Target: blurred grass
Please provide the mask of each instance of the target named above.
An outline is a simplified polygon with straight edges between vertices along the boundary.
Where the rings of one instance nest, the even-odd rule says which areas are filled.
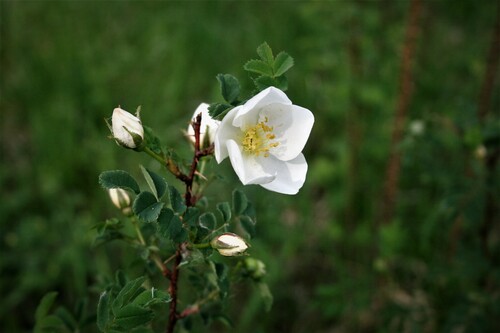
[[[100,171],[116,168],[138,172],[137,163],[150,163],[143,156],[125,151],[106,138],[109,133],[103,121],[118,104],[130,112],[141,104],[144,123],[153,127],[164,143],[187,153],[188,146],[180,143],[183,130],[197,104],[219,98],[215,75],[223,71],[244,78],[243,62],[255,56],[255,47],[265,40],[277,51],[285,50],[295,58],[288,94],[294,103],[312,109],[317,121],[305,152],[310,169],[306,185],[296,197],[286,197],[254,187],[245,188],[258,207],[258,235],[251,252],[267,263],[275,304],[270,314],[264,312],[259,299],[248,289],[238,290],[232,314],[237,332],[490,332],[499,328],[494,319],[500,314],[498,256],[498,237],[492,237],[493,261],[480,252],[478,230],[483,216],[484,196],[488,189],[498,194],[499,182],[484,184],[484,162],[473,155],[484,136],[475,112],[496,12],[495,2],[424,1],[423,27],[416,57],[414,94],[409,119],[422,121],[426,127],[421,135],[407,132],[401,146],[404,156],[397,220],[379,232],[373,225],[380,194],[398,88],[399,60],[408,6],[407,1],[330,1],[206,2],[108,1],[68,2],[0,1],[0,67],[1,82],[0,249],[0,328],[5,332],[26,332],[32,328],[34,307],[47,290],[59,290],[61,303],[70,306],[90,291],[96,296],[96,283],[136,256],[118,245],[93,249],[91,226],[115,213],[96,181]],[[232,183],[237,181],[226,162],[224,166],[228,181],[212,189],[211,194],[227,200]],[[500,105],[498,76],[489,125],[497,135]],[[353,44],[358,53],[358,75],[351,68]],[[350,131],[354,131],[360,144],[353,153]],[[243,87],[250,93],[252,83],[247,78]],[[346,220],[348,207],[354,207],[350,220]],[[380,247],[381,255],[374,257],[373,247]]]

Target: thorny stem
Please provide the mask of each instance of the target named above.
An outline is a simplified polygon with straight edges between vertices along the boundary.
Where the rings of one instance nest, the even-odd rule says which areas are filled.
[[[169,165],[169,159],[165,160],[164,162],[169,170],[179,179],[184,182],[186,187],[185,198],[185,203],[187,207],[194,207],[199,197],[193,195],[193,184],[199,161],[202,157],[209,155],[213,153],[213,145],[210,146],[202,150],[200,148],[200,130],[202,117],[200,113],[191,124],[194,130],[195,143],[193,159],[191,165],[189,174],[185,175],[181,173],[177,176],[172,170],[172,164]],[[179,273],[179,268],[182,258],[182,253],[186,244],[182,243],[178,245],[175,255],[175,260],[168,278],[169,278],[170,282],[169,292],[172,300],[171,299],[169,314],[169,320],[166,333],[173,333],[176,324],[179,319],[185,317],[187,313],[179,314],[177,311],[177,296]],[[175,166],[174,170],[179,168]]]

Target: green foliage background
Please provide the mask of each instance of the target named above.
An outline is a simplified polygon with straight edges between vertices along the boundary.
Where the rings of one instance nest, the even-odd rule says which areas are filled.
[[[138,255],[118,244],[92,248],[93,225],[117,213],[96,181],[101,171],[121,168],[140,175],[139,162],[156,171],[158,167],[144,156],[119,148],[109,139],[104,120],[118,104],[132,112],[140,104],[144,123],[152,127],[165,143],[188,155],[190,147],[182,141],[182,132],[199,102],[220,100],[215,74],[223,72],[246,78],[242,64],[255,56],[255,48],[265,40],[277,51],[284,50],[294,57],[296,66],[290,72],[288,94],[295,104],[311,109],[317,120],[305,152],[310,166],[307,183],[297,196],[290,197],[268,192],[256,186],[243,189],[257,206],[258,230],[250,252],[267,263],[267,280],[276,300],[270,313],[265,313],[260,297],[250,288],[236,289],[230,314],[236,328],[228,329],[215,325],[197,330],[209,332],[498,332],[500,311],[499,220],[488,235],[489,257],[482,252],[480,233],[488,192],[500,203],[498,165],[494,177],[487,182],[484,161],[476,151],[488,137],[498,149],[500,97],[498,73],[488,121],[481,126],[476,114],[497,8],[495,1],[424,1],[421,32],[416,53],[414,91],[403,141],[398,144],[403,156],[396,219],[379,227],[376,223],[398,89],[400,57],[408,11],[409,1],[261,1],[243,2],[79,1],[0,1],[1,156],[0,175],[0,331],[5,332],[29,332],[33,326],[35,309],[42,296],[50,290],[60,291],[56,303],[71,308],[80,300],[89,296],[88,312],[95,313],[99,287],[118,267],[134,278],[134,262]],[[228,200],[236,178],[226,162],[221,173],[227,177],[208,193],[221,200]],[[422,134],[409,131],[412,120],[424,123]],[[249,78],[241,83],[248,93],[252,85]],[[164,174],[170,184],[177,181]]]

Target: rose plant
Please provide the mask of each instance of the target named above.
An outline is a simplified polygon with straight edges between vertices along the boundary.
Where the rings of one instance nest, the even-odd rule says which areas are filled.
[[[100,185],[108,191],[112,202],[123,214],[97,224],[96,244],[103,244],[115,240],[123,241],[135,249],[144,267],[144,276],[129,277],[119,270],[109,283],[102,286],[96,312],[97,326],[101,332],[123,332],[150,333],[160,331],[171,333],[180,326],[184,332],[189,331],[196,316],[201,317],[206,324],[216,321],[231,325],[223,311],[234,282],[250,281],[261,295],[267,310],[272,305],[272,296],[265,282],[265,264],[250,254],[250,240],[256,233],[256,216],[254,207],[242,191],[234,190],[230,198],[211,207],[204,204],[204,190],[209,183],[200,171],[202,165],[211,161],[213,155],[219,164],[228,157],[232,166],[243,185],[257,184],[268,190],[286,194],[296,194],[303,185],[306,178],[307,164],[302,151],[309,137],[315,118],[309,110],[293,104],[284,92],[289,87],[285,74],[293,65],[293,59],[284,51],[274,56],[270,47],[265,43],[256,49],[260,59],[249,60],[244,67],[250,74],[256,89],[249,97],[243,99],[239,82],[233,75],[217,74],[224,102],[202,104],[196,109],[186,134],[194,149],[191,160],[186,164],[169,148],[163,146],[151,128],[143,125],[138,111],[135,116],[118,107],[113,110],[110,128],[112,137],[120,146],[149,155],[163,167],[162,172],[170,172],[180,184],[168,184],[162,174],[141,166],[143,181],[136,180],[129,172],[122,170],[105,171],[99,177]],[[180,302],[178,292],[181,274],[189,276],[191,299]],[[41,314],[54,300],[54,293],[41,302]],[[157,283],[160,276],[165,283]],[[220,260],[223,256],[230,260]]]

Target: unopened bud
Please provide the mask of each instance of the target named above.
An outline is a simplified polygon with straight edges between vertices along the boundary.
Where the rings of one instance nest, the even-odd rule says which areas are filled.
[[[257,259],[249,257],[250,258],[245,258],[244,262],[244,266],[246,270],[246,272],[251,278],[255,280],[259,280],[263,278],[266,274],[266,269],[265,264],[261,261]]]
[[[200,128],[200,145],[201,149],[205,148],[214,142],[215,134],[219,126],[220,122],[210,117],[208,110],[209,105],[205,103],[201,103],[197,108],[193,114],[192,121],[194,121],[201,112],[202,118]],[[190,123],[187,130],[187,137],[194,145],[195,141],[195,135],[193,127],[191,123]]]
[[[241,255],[248,247],[247,243],[239,236],[235,234],[231,233],[225,233],[218,236],[212,240],[210,244],[211,244],[212,248],[216,249],[221,255],[226,256],[234,256]]]
[[[121,210],[126,215],[127,215],[131,212],[130,203],[131,205],[131,200],[129,195],[128,192],[120,188],[113,188],[108,190],[109,195],[111,200],[116,207]]]
[[[134,149],[141,145],[144,138],[144,130],[140,119],[139,118],[120,108],[116,108],[113,110],[112,121],[112,131],[113,137],[118,143],[124,147]]]

